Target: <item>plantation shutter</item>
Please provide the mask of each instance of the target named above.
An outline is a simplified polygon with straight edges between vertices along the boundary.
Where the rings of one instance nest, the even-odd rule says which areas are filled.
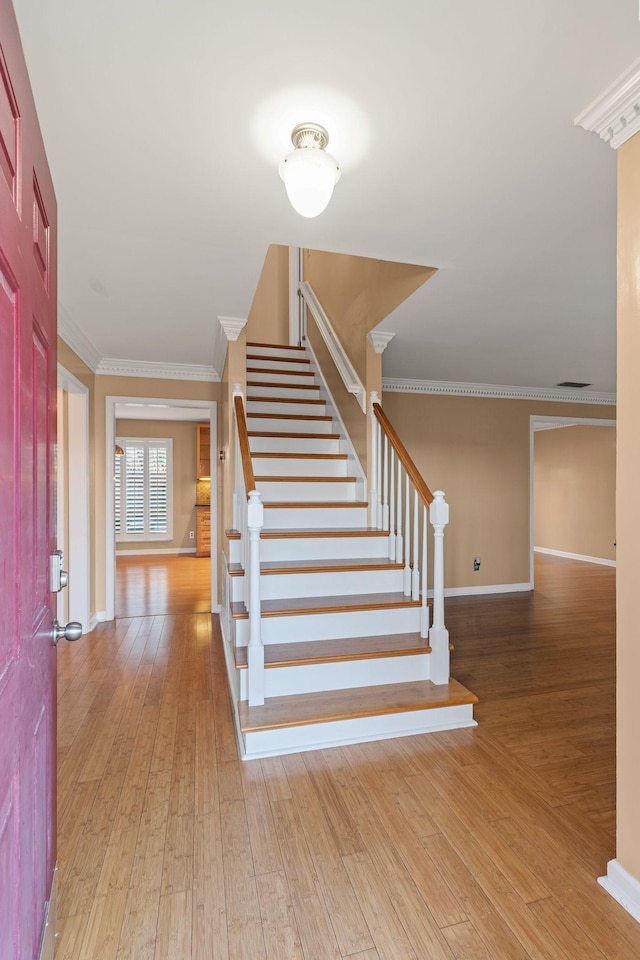
[[[142,540],[164,539],[169,541],[172,537],[172,511],[171,466],[172,443],[171,439],[141,439],[117,438],[117,442],[124,450],[124,457],[115,457],[114,472],[115,518],[115,533],[119,540],[135,539]]]

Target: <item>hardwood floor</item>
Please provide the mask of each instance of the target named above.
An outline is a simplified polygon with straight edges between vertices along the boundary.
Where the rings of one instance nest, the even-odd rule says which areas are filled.
[[[79,643],[59,645],[59,932],[56,960],[191,960],[344,960],[538,960],[636,960],[640,953],[640,928],[595,881],[614,854],[614,570],[541,555],[536,561],[536,593],[448,600],[445,613],[454,640],[453,675],[480,696],[477,728],[353,746],[246,763],[237,760],[217,618],[202,614],[122,619],[99,627]]]
[[[144,617],[152,615],[211,612],[210,558],[190,555],[160,555],[122,556],[116,558],[116,617]]]

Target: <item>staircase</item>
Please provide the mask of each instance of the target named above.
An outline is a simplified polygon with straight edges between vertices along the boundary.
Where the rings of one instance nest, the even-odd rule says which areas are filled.
[[[225,569],[225,597],[221,619],[236,714],[239,746],[243,758],[267,756],[334,745],[473,725],[473,695],[454,680],[436,685],[432,682],[429,639],[421,634],[422,601],[405,594],[405,567],[390,552],[389,531],[369,526],[365,476],[305,348],[251,343],[247,347],[246,427],[254,482],[265,508],[260,536],[260,661],[264,654],[264,702],[249,706],[250,622],[247,547],[240,530],[228,530],[230,560]]]

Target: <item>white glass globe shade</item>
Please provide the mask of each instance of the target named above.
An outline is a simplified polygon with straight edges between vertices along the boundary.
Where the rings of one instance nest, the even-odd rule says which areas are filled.
[[[334,186],[340,175],[340,170],[336,160],[322,149],[307,147],[295,149],[282,160],[279,171],[284,182],[289,200],[296,211],[302,216],[309,218],[319,215],[327,206],[331,198]]]

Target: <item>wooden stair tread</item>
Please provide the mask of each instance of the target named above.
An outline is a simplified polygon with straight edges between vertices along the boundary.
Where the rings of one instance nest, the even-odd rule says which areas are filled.
[[[279,644],[268,644],[264,647],[265,667],[271,668],[289,666],[368,659],[377,659],[398,656],[406,656],[432,652],[428,640],[420,637],[419,633],[380,636],[299,642]],[[248,647],[244,646],[235,649],[235,662],[238,669],[247,668]]]
[[[340,439],[340,434],[331,433],[293,432],[258,431],[248,431],[249,438],[254,437],[285,439],[295,438],[298,439],[311,439],[334,440]]]
[[[271,374],[281,376],[286,376],[289,374],[295,376],[314,377],[315,373],[310,370],[280,370],[268,367],[259,367],[247,366],[247,373],[260,373]],[[277,361],[278,358],[273,357],[272,360]]]
[[[243,733],[333,721],[477,703],[478,698],[452,678],[447,684],[435,685],[430,681],[424,681],[347,689],[271,698],[263,705],[250,707],[245,700],[239,704],[240,727]]]
[[[421,604],[420,600],[415,601],[399,592],[393,593],[380,593],[317,597],[290,598],[263,600],[261,604],[262,617],[291,616],[340,612],[348,612],[400,608],[420,608]],[[243,601],[235,601],[230,604],[233,619],[248,619],[248,611]]]
[[[284,528],[263,529],[261,533],[261,539],[317,538],[342,537],[346,538],[363,536],[368,537],[389,537],[388,531],[370,527],[355,527],[353,528],[298,528],[294,529]],[[225,529],[225,536],[229,539],[241,539],[240,531],[233,529]]]
[[[265,419],[273,419],[304,421],[332,421],[331,415],[312,415],[286,414],[255,412],[246,411],[247,420],[260,418]],[[313,434],[313,436],[325,437],[328,435],[322,434]],[[300,401],[303,402],[310,402],[308,401]]]
[[[246,345],[247,347],[253,347],[275,349],[283,350],[304,351],[304,347],[296,345],[283,344],[275,343],[253,342],[248,341]]]
[[[301,398],[274,397],[255,395],[247,396],[247,402],[281,403],[306,404],[321,405],[325,405],[327,402],[321,399]],[[251,415],[249,412],[247,416]]]
[[[266,509],[275,508],[307,508],[311,509],[318,508],[366,508],[369,506],[367,501],[274,501],[272,502],[264,502],[262,506]],[[388,530],[386,535],[388,536]]]
[[[292,452],[252,452],[252,458],[258,459],[301,459],[324,460],[341,460],[346,461],[349,456],[345,453],[330,454],[318,453]]]
[[[337,476],[297,475],[273,475],[254,475],[255,481],[272,482],[289,482],[304,483],[308,482],[317,483],[355,483],[358,477],[352,476]],[[260,455],[255,454],[256,457]]]
[[[262,562],[260,566],[261,574],[266,575],[297,573],[348,572],[366,570],[399,570],[403,569],[402,564],[384,558],[366,557],[364,558],[343,558],[333,559],[272,561]],[[244,569],[240,563],[230,563],[227,570],[231,576],[244,575]]]

